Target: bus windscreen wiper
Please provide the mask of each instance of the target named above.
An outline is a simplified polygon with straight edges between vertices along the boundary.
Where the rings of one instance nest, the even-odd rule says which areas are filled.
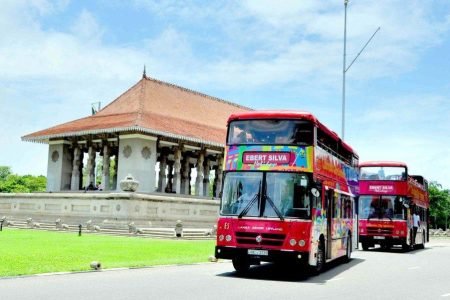
[[[249,202],[244,208],[240,214],[239,213],[238,218],[241,218],[248,213],[248,212],[253,205],[259,198],[259,193],[257,193]]]
[[[282,214],[278,209],[272,200],[269,196],[267,196],[265,197],[267,201],[272,207],[275,212],[282,222],[284,219],[284,218]]]

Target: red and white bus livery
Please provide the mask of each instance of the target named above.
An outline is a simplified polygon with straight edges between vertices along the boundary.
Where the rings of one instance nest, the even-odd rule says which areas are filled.
[[[360,163],[359,168],[359,185],[360,189],[359,204],[359,241],[362,245],[363,251],[378,244],[383,248],[389,248],[395,245],[401,245],[405,251],[415,247],[422,248],[428,240],[428,225],[429,209],[428,186],[427,181],[421,176],[408,175],[408,169],[406,164],[401,162],[377,161]],[[413,217],[414,211],[420,217],[420,224],[415,235],[413,228]]]
[[[215,252],[217,258],[232,259],[236,271],[245,271],[253,264],[258,264],[263,261],[288,263],[298,263],[320,272],[325,263],[340,257],[350,258],[352,245],[356,245],[356,227],[357,223],[354,219],[354,196],[358,189],[357,176],[358,157],[351,147],[309,113],[290,111],[252,111],[229,116],[226,152],[224,163],[224,176],[217,232],[217,242]]]

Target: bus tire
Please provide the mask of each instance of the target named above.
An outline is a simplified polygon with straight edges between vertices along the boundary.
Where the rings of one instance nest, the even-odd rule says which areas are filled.
[[[367,251],[369,248],[369,244],[366,242],[362,242],[362,247],[363,251]]]
[[[233,257],[232,262],[233,266],[237,273],[244,273],[248,271],[250,267],[250,263],[248,258],[247,257],[239,256],[234,258]]]
[[[352,248],[352,244],[351,235],[349,234],[347,238],[346,248],[346,252],[345,259],[344,258],[345,263],[348,263],[351,259]]]
[[[317,275],[321,273],[323,271],[325,264],[325,253],[324,244],[323,240],[320,240],[317,251],[317,259],[316,266],[311,266],[311,272],[313,275]]]
[[[405,253],[406,252],[410,251],[411,248],[409,244],[408,246],[408,244],[406,241],[402,243],[402,249]]]

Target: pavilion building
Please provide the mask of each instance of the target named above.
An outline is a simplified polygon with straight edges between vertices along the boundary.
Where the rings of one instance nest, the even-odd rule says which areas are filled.
[[[168,83],[147,77],[144,70],[143,78],[112,102],[91,116],[72,121],[23,136],[21,140],[48,144],[47,192],[78,191],[96,184],[96,163],[101,161],[102,167],[101,185],[105,191],[119,191],[119,182],[130,174],[140,183],[137,192],[144,193],[161,192],[202,196],[207,196],[210,189],[210,174],[214,174],[213,196],[217,196],[221,189],[223,157],[226,134],[226,120],[233,113],[251,110],[249,108]],[[195,194],[189,183],[194,180],[195,175]]]

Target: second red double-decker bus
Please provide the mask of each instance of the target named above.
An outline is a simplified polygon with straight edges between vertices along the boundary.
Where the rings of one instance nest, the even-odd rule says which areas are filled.
[[[421,176],[408,175],[408,169],[406,164],[401,162],[379,161],[371,161],[359,164],[359,184],[360,188],[359,205],[359,241],[362,245],[363,251],[378,244],[383,248],[389,248],[395,245],[401,245],[405,251],[415,247],[422,248],[428,240],[428,227],[429,209],[428,186],[427,181]],[[417,214],[415,222],[413,219],[413,214]],[[414,225],[418,227],[415,231]]]
[[[228,131],[224,172],[224,178],[217,231],[217,241],[215,253],[216,258],[232,259],[234,267],[237,271],[245,271],[253,264],[258,264],[263,261],[289,263],[293,265],[298,263],[311,268],[316,272],[320,272],[325,263],[340,257],[350,258],[352,250],[352,237],[356,237],[356,229],[357,223],[354,219],[354,196],[358,187],[357,182],[357,171],[358,157],[351,147],[309,113],[289,111],[253,111],[231,115],[228,121]]]

